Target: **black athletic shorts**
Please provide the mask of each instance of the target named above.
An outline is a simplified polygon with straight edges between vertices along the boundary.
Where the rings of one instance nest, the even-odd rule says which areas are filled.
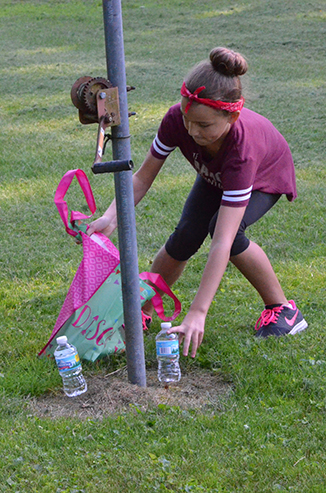
[[[197,177],[184,206],[180,220],[175,230],[166,243],[165,247],[167,252],[174,260],[185,261],[195,254],[202,244],[208,234],[213,235],[223,191],[217,188],[212,188],[199,174]],[[277,202],[281,195],[279,194],[269,194],[258,191],[253,191],[248,205],[231,249],[230,256],[238,255],[248,248],[249,244],[249,240],[245,235],[245,231],[248,226],[254,223],[259,219]]]

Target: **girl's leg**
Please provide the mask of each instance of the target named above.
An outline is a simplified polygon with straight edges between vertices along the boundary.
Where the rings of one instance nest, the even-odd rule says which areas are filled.
[[[187,263],[187,260],[184,261],[176,260],[169,255],[166,250],[165,245],[159,251],[155,258],[151,267],[151,272],[159,273],[164,279],[169,286],[173,285],[181,275]]]
[[[295,334],[303,330],[307,327],[307,323],[293,301],[288,301],[285,296],[279,282],[267,257],[263,250],[256,244],[248,240],[244,234],[246,227],[255,222],[267,212],[279,199],[279,195],[266,194],[255,191],[252,195],[239,230],[237,234],[231,250],[230,260],[244,275],[258,292],[264,301],[265,307],[257,321],[255,327],[257,337],[281,336],[288,334]]]
[[[262,193],[264,192],[254,191],[251,197],[232,247],[230,257],[231,261],[249,281],[258,292],[266,305],[277,304],[287,304],[287,300],[266,254],[256,243],[250,241],[245,235],[246,228],[260,219],[263,215],[267,213],[279,199],[281,195]],[[211,235],[215,226],[216,218],[214,217],[210,226]]]
[[[245,236],[245,229],[258,220],[278,201],[281,195],[268,194],[256,191],[253,193],[245,213],[240,227],[231,250],[231,255],[230,260],[248,280],[259,293],[265,305],[282,304],[287,304],[288,302],[269,260],[262,248],[255,243],[248,240]],[[246,243],[249,245],[246,249]]]
[[[260,295],[265,305],[282,304],[287,304],[288,302],[284,294],[279,282],[267,256],[263,250],[254,242],[250,242],[249,247],[243,252],[230,258],[231,262],[236,266],[258,292]]]

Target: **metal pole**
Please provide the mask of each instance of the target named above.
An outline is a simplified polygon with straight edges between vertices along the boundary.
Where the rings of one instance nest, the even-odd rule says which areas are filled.
[[[118,226],[118,231],[121,267],[122,289],[125,327],[126,335],[126,346],[128,378],[131,383],[146,387],[146,378],[144,348],[141,311],[139,277],[134,202],[132,179],[132,171],[122,171],[114,173]],[[121,124],[112,128],[112,138],[113,160],[130,160],[131,156],[126,83],[124,51],[121,0],[103,0],[103,10],[108,78],[114,86],[118,86],[120,108]]]

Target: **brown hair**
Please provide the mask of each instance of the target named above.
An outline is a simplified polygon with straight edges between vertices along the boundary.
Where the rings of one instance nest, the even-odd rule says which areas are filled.
[[[222,47],[218,47],[211,50],[209,60],[204,60],[194,67],[186,76],[185,81],[187,88],[192,93],[201,86],[205,86],[205,89],[200,93],[199,97],[228,102],[234,102],[240,100],[242,93],[242,85],[240,80],[240,76],[246,73],[248,68],[247,62],[241,54]]]

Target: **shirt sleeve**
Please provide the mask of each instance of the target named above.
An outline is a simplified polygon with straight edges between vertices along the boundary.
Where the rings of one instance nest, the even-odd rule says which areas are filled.
[[[158,132],[155,137],[152,143],[151,148],[151,154],[155,157],[159,159],[163,159],[167,158],[170,153],[177,147],[175,146],[169,146],[165,144],[160,140],[159,136],[159,132]],[[163,138],[164,140],[164,135]]]
[[[246,157],[239,155],[236,148],[228,157],[224,163],[223,170],[221,177],[223,192],[221,203],[221,205],[232,207],[244,207],[248,205],[251,195],[257,171],[257,163],[255,159],[250,156]]]
[[[178,128],[180,124],[177,117],[180,112],[176,104],[175,106],[171,107],[162,120],[160,126],[151,146],[151,154],[155,157],[159,159],[166,159],[171,152],[178,146],[176,138],[178,134]]]

